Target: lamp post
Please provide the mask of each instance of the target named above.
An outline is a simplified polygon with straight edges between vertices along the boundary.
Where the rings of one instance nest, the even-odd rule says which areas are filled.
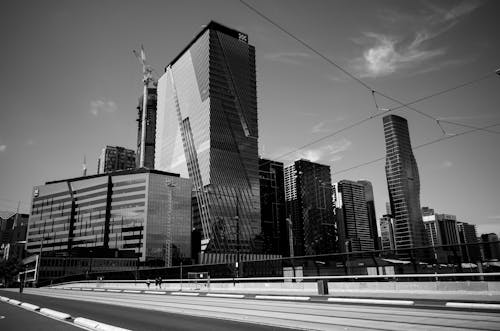
[[[53,239],[50,237],[43,237],[41,240],[41,244],[40,246],[39,253],[36,265],[36,270],[35,287],[38,287],[39,283],[40,271],[41,269],[42,255],[44,240],[48,240]]]

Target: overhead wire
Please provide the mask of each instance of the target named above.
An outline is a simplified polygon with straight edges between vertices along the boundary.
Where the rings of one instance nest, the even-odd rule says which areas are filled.
[[[379,112],[372,115],[310,142],[279,156],[276,158],[280,159],[297,152],[305,148],[332,137],[340,133],[360,125],[370,120],[390,112],[407,108],[423,116],[432,120],[437,124],[444,136],[448,135],[446,131],[443,127],[440,122],[446,122],[411,106],[412,105],[450,92],[479,82],[493,76],[496,72],[491,72],[474,79],[428,95],[414,100],[410,102],[405,103],[386,94],[376,90],[371,86],[344,68],[333,60],[329,58],[273,20],[259,10],[243,0],[239,0],[243,5],[277,28],[284,33],[327,62],[335,67],[370,91],[375,105]],[[400,105],[392,108],[384,109],[379,107],[375,94],[379,95]],[[451,121],[445,121],[448,123],[469,128],[473,128],[476,130],[484,130],[483,128],[474,127]],[[499,133],[495,131],[485,130],[487,132]]]

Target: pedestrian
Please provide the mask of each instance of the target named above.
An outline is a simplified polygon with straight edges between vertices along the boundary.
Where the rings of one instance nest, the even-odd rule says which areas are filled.
[[[158,279],[159,288],[161,289],[162,279],[160,276]]]
[[[155,288],[159,287],[158,286],[158,277],[156,277],[155,280]]]
[[[148,290],[150,288],[150,284],[151,282],[149,278],[148,278],[146,282]]]

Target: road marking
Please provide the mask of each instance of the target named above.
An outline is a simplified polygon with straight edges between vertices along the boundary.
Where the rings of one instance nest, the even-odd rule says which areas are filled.
[[[329,303],[330,302],[347,303],[364,303],[373,304],[394,305],[414,305],[414,301],[402,300],[389,300],[373,299],[369,299],[347,298],[328,298]]]
[[[107,289],[107,292],[120,292],[123,290],[113,289]]]
[[[198,296],[199,294],[200,293],[184,292],[172,292],[171,295],[175,295],[192,296]]]
[[[302,301],[306,301],[310,300],[310,297],[292,296],[270,296],[262,295],[258,295],[254,297],[257,299],[261,299],[278,300],[285,300]]]
[[[477,303],[457,302],[447,302],[445,307],[460,308],[470,308],[487,309],[491,309],[500,310],[500,304],[493,304]]]
[[[232,298],[244,298],[244,295],[232,294],[221,294],[213,293],[209,293],[205,296],[214,297]]]
[[[161,295],[166,294],[166,292],[160,291],[144,291],[144,293],[151,294],[156,294]]]
[[[91,291],[94,289],[90,288],[81,288],[82,291]]]
[[[102,292],[107,291],[105,289],[101,288],[95,288],[94,291]]]
[[[124,293],[141,293],[141,291],[137,290],[123,290]]]

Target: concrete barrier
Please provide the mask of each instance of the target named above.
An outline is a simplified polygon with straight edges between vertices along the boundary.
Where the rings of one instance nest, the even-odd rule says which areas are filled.
[[[32,304],[26,303],[21,303],[21,305],[20,306],[25,309],[32,311],[37,311],[41,308],[40,307]]]
[[[93,330],[106,331],[129,331],[131,330],[110,325],[96,321],[80,317],[74,319],[74,324]]]
[[[46,308],[42,308],[41,310],[40,308],[40,313],[47,316],[57,319],[64,320],[70,319],[71,317],[71,315],[57,311],[50,309]]]

